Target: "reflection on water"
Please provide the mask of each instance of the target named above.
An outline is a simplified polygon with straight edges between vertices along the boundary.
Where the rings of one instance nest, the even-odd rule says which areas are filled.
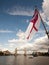
[[[36,57],[26,56],[26,57],[23,55],[17,55],[19,56],[14,57],[16,56],[0,56],[0,65],[49,65],[49,57],[43,56]]]
[[[22,56],[24,55],[20,55],[18,56],[14,57],[16,56],[0,56],[0,65],[30,65],[29,62],[28,57]]]

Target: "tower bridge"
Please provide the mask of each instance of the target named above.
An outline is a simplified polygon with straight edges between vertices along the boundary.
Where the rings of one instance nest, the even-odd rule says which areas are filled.
[[[17,55],[19,51],[20,52],[24,52],[24,56],[28,55],[27,54],[27,52],[36,52],[36,50],[26,49],[27,48],[21,49],[17,49],[16,47],[15,51],[15,55]]]

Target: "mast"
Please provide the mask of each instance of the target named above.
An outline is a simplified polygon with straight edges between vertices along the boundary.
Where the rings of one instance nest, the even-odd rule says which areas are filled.
[[[49,40],[49,32],[47,30],[43,20],[40,14],[39,12],[39,14],[40,18],[44,28],[46,33],[48,37]]]
[[[42,18],[36,6],[35,7],[35,8],[38,12],[39,15],[44,28],[46,33],[48,37],[49,40],[49,31],[47,31],[46,27]]]
[[[39,12],[39,15],[44,28],[48,37],[49,40],[49,32],[47,30],[43,20],[40,14]]]

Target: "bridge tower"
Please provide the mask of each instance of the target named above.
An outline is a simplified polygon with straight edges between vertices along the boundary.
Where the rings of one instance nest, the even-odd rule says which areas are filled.
[[[15,50],[15,56],[17,56],[17,47]]]
[[[26,52],[26,48],[24,48],[24,56],[26,56],[27,50]]]

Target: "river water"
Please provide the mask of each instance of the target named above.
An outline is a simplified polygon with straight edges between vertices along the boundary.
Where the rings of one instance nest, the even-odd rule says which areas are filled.
[[[33,57],[21,55],[17,55],[19,56],[14,57],[16,56],[0,56],[0,65],[49,65],[49,57],[41,57],[43,56],[39,57],[41,56],[37,57]]]

